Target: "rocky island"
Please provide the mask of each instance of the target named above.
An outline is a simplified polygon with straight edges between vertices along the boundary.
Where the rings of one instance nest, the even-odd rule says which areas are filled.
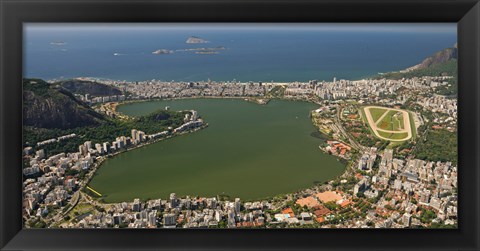
[[[166,49],[161,49],[157,50],[151,53],[154,54],[158,55],[163,54],[173,54],[174,52],[174,51]]]
[[[54,41],[49,43],[52,45],[56,45],[59,46],[66,45],[66,42],[60,41]]]
[[[203,43],[208,43],[209,41],[203,39],[198,37],[192,36],[190,37],[186,40],[187,45],[188,44],[192,44]]]

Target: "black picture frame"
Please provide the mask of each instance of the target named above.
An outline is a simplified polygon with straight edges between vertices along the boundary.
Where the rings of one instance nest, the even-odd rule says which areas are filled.
[[[1,33],[0,138],[0,249],[5,250],[149,250],[174,249],[265,249],[366,250],[480,250],[479,218],[480,198],[479,146],[480,140],[479,128],[480,122],[480,4],[478,0],[395,0],[391,1],[369,0],[319,0],[315,1],[273,0],[244,1],[206,0],[133,0],[119,1],[103,0],[99,1],[85,0],[0,0]],[[386,229],[297,229],[273,230],[255,229],[205,230],[183,229],[178,230],[118,229],[22,229],[21,203],[22,189],[21,165],[22,91],[22,26],[23,22],[248,22],[454,22],[458,23],[459,73],[458,115],[459,129],[459,229],[454,230]]]

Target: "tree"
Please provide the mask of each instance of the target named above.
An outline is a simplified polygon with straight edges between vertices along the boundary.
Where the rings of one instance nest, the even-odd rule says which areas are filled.
[[[431,220],[435,219],[437,217],[434,211],[430,210],[422,210],[422,212],[420,216],[420,219],[422,223],[427,223],[431,222]]]
[[[340,206],[333,201],[329,201],[329,202],[324,203],[324,206],[330,210],[333,211],[337,210],[339,207]]]
[[[44,221],[40,220],[34,224],[34,227],[37,228],[44,228],[46,227],[46,223]]]

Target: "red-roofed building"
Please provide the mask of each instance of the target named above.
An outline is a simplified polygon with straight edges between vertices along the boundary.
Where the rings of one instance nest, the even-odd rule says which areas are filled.
[[[254,226],[253,222],[239,222],[235,225],[238,227],[252,227]]]
[[[344,208],[352,204],[353,203],[349,200],[344,200],[341,204],[340,202],[340,206],[343,208]]]
[[[315,219],[317,220],[316,221],[319,223],[323,223],[325,221],[324,217],[319,217]]]
[[[287,208],[283,210],[282,209],[282,214],[288,214],[291,216],[289,217],[293,217],[295,216],[293,211],[292,208]]]
[[[322,217],[331,213],[331,211],[327,208],[323,206],[320,206],[316,208],[318,208],[318,209],[314,211],[314,214],[317,218]]]
[[[338,192],[332,191],[324,191],[326,192],[317,193],[315,196],[317,199],[324,203],[331,201],[338,202],[336,201],[342,200],[342,196],[337,193]]]

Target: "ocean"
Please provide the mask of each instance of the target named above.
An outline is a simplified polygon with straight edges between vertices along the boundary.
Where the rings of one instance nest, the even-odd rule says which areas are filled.
[[[302,24],[286,26],[277,25],[269,30],[267,25],[257,29],[254,25],[229,29],[228,24],[217,28],[206,25],[180,25],[178,29],[172,26],[166,28],[161,25],[150,25],[146,28],[132,25],[125,27],[117,25],[112,28],[105,24],[100,27],[90,26],[73,26],[63,25],[59,27],[47,25],[26,25],[24,32],[24,77],[55,79],[81,77],[93,77],[119,80],[138,81],[155,79],[170,81],[200,81],[210,79],[214,81],[244,81],[281,82],[317,80],[346,79],[357,79],[371,76],[381,72],[397,71],[419,63],[426,57],[442,49],[453,46],[456,42],[456,27],[452,24],[443,24],[446,28],[436,32],[425,28],[417,30],[415,24],[405,25],[400,29],[396,26],[383,25],[380,29],[358,29],[358,25],[351,29],[343,27],[326,29],[321,25],[310,25],[306,28]],[[217,54],[199,54],[194,51],[181,51],[187,49],[204,48],[212,48],[223,45],[224,50],[216,50]],[[192,35],[210,42],[190,45],[185,42]],[[174,52],[169,54],[151,54],[159,48]]]

